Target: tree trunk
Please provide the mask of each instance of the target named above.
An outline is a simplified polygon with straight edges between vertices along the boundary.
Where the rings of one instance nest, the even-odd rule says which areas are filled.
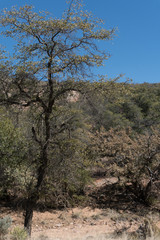
[[[30,194],[27,200],[25,211],[25,213],[24,226],[27,231],[28,235],[31,236],[32,223],[33,213],[34,207],[36,206],[37,202],[39,199],[39,191],[42,184],[44,180],[45,172],[47,165],[48,160],[47,155],[47,147],[45,146],[42,152],[41,160],[41,164],[37,170],[37,183],[32,192],[30,192]]]
[[[25,212],[24,226],[29,236],[31,236],[32,224],[33,213],[33,209],[34,205],[33,202],[29,201],[31,200],[29,198],[27,201]]]
[[[29,198],[28,198],[25,211],[25,215],[24,226],[25,227],[27,231],[29,236],[31,235],[32,222],[33,214],[34,207],[36,206],[37,202],[39,199],[39,192],[44,180],[46,170],[48,162],[48,148],[50,136],[50,115],[52,112],[53,103],[52,99],[53,95],[53,83],[51,79],[51,63],[52,59],[51,58],[48,64],[48,81],[50,89],[49,97],[48,102],[48,107],[44,106],[46,107],[43,106],[44,110],[44,114],[45,116],[44,120],[45,128],[45,141],[42,145],[42,143],[39,139],[38,141],[37,135],[34,128],[32,128],[33,138],[34,136],[35,141],[39,143],[40,148],[41,152],[41,156],[39,160],[40,165],[38,166],[37,173],[37,183],[34,188],[33,192],[31,193]]]

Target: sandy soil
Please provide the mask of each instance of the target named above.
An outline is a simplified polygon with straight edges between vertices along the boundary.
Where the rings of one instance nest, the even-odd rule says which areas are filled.
[[[129,212],[124,213],[115,211],[110,209],[93,209],[88,207],[86,208],[74,208],[69,210],[44,212],[34,212],[32,234],[32,239],[43,239],[65,240],[74,239],[78,240],[87,239],[105,239],[106,235],[115,231],[120,232],[125,229],[129,232],[135,231],[141,223],[141,218],[138,219],[136,215],[135,216]],[[18,226],[23,227],[23,212],[16,212],[9,210],[11,209],[3,208],[1,210],[1,217],[5,215],[10,215],[13,221],[12,228]]]
[[[142,214],[140,209],[140,214],[134,213],[128,210],[115,210],[108,208],[101,209],[97,208],[85,207],[87,208],[80,208],[66,209],[62,211],[54,210],[42,212],[35,211],[33,216],[32,239],[35,240],[87,240],[91,239],[98,240],[108,239],[105,237],[111,233],[115,232],[117,233],[128,232],[132,232],[137,230],[141,225],[145,217],[153,218],[154,222],[160,230],[160,218],[159,214],[153,216],[148,212],[148,216]],[[1,207],[0,210],[0,217],[8,215],[12,218],[12,228],[11,230],[17,226],[23,227],[23,221],[24,219],[22,211],[14,211],[9,208]],[[115,183],[117,179],[98,179],[95,183],[95,188],[100,187],[107,183],[108,184]]]

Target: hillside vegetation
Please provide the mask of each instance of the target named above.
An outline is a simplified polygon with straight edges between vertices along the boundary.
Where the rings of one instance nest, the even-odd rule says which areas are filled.
[[[114,79],[109,79],[105,76],[96,76],[91,72],[92,68],[102,66],[109,56],[98,47],[97,40],[111,40],[115,34],[115,29],[104,29],[101,20],[97,19],[90,13],[84,10],[80,0],[70,2],[61,19],[53,18],[44,12],[35,12],[33,6],[26,5],[19,8],[14,7],[10,10],[4,10],[0,16],[1,34],[8,38],[14,39],[15,45],[14,50],[10,52],[10,56],[1,49],[0,57],[1,61],[0,66],[0,198],[2,203],[22,209],[24,213],[24,226],[30,236],[32,229],[33,210],[60,209],[79,205],[118,208],[130,208],[140,203],[147,208],[153,208],[159,212],[160,145],[160,84],[133,84],[128,81],[123,83],[120,76]],[[96,178],[103,178],[105,184],[95,189],[93,186]],[[105,183],[105,177],[110,184]],[[116,180],[113,184],[112,179]]]

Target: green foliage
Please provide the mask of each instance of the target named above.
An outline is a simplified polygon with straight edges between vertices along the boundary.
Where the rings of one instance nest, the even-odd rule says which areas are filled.
[[[62,72],[68,75],[67,71],[76,73],[79,66],[98,66],[102,65],[104,59],[107,59],[108,55],[96,50],[94,40],[109,40],[114,36],[115,29],[107,30],[102,27],[102,21],[97,19],[90,13],[84,10],[79,1],[72,1],[71,5],[66,11],[62,18],[52,18],[48,13],[40,11],[38,13],[34,11],[33,6],[26,5],[18,9],[14,7],[10,10],[4,10],[0,17],[0,23],[3,27],[7,27],[7,30],[3,31],[4,35],[15,39],[19,42],[16,47],[16,53],[14,57],[19,60],[17,68],[17,71],[27,71],[31,72],[34,71],[41,73],[47,68],[47,64],[51,59],[52,72],[56,74]]]
[[[0,190],[2,197],[3,195],[5,196],[9,190],[14,191],[14,189],[18,191],[18,190],[22,183],[21,175],[24,170],[22,171],[26,163],[26,147],[24,143],[24,138],[21,133],[20,129],[15,127],[12,122],[11,120],[6,113],[4,115],[4,110],[1,109],[0,112],[1,112],[0,119],[0,156],[1,160],[0,165]]]
[[[7,216],[5,217],[0,219],[0,238],[3,239],[3,238],[9,231],[10,225],[11,227],[12,219],[11,220],[10,216]]]
[[[153,126],[157,126],[160,122],[159,110],[160,108],[160,97],[159,93],[160,89],[160,84],[145,84],[133,85],[128,83],[121,86],[118,82],[114,82],[114,91],[113,89],[112,82],[106,82],[106,90],[104,82],[103,85],[102,90],[99,89],[99,96],[92,90],[92,94],[89,99],[90,101],[89,105],[87,104],[83,107],[85,112],[89,115],[92,123],[95,127],[95,129],[99,129],[103,126],[107,131],[113,128],[121,128],[130,127],[138,133],[143,133],[147,129]],[[88,106],[91,106],[90,110]]]
[[[141,85],[136,85],[131,88],[133,94],[132,99],[132,100],[140,110],[142,115],[142,117],[139,125],[139,129],[144,129],[149,127],[154,126],[160,123],[159,110],[160,95],[159,94],[160,88],[160,84],[139,84]]]
[[[23,139],[21,135],[20,130],[15,128],[15,126],[13,125],[11,120],[6,116],[5,115],[3,111],[1,109],[0,114],[0,150],[1,164],[8,165],[11,167],[15,167],[16,166],[18,162],[20,162],[22,158],[24,153],[22,152],[23,144]]]
[[[28,237],[27,232],[25,231],[26,230],[19,227],[16,227],[16,229],[15,227],[11,233],[11,240],[26,240]]]

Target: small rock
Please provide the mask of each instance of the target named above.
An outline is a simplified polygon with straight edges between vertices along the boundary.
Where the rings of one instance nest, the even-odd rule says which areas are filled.
[[[56,224],[55,227],[62,227],[64,225],[60,224]]]
[[[91,222],[90,225],[96,225],[96,223]]]

